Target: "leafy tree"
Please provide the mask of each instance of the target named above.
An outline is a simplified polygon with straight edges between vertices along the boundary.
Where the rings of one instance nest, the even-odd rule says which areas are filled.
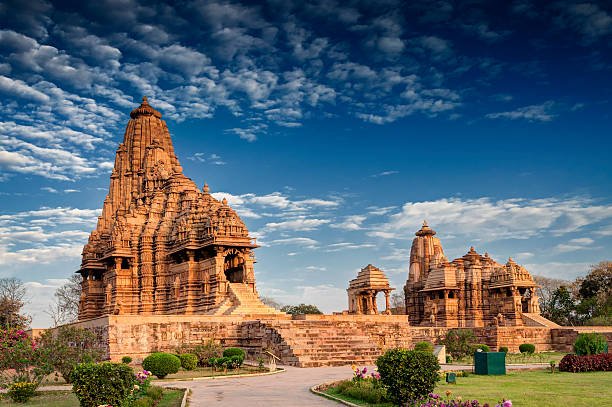
[[[592,265],[589,272],[585,278],[576,280],[579,285],[578,291],[579,301],[577,307],[577,312],[581,320],[588,324],[592,324],[597,323],[606,325],[612,323],[612,261],[603,261],[598,264]]]
[[[458,359],[472,354],[475,348],[476,337],[473,331],[469,329],[452,329],[447,332],[445,339],[441,342],[446,346],[446,350],[453,358]]]
[[[561,286],[553,292],[550,301],[550,308],[547,313],[543,313],[543,316],[561,325],[575,325],[577,321],[576,314],[576,306],[571,294],[567,287]]]
[[[282,307],[280,311],[287,313],[291,315],[318,314],[322,314],[322,313],[317,306],[308,304],[302,304],[304,303],[295,306],[287,305]]]
[[[571,283],[570,281],[534,275],[533,278],[538,286],[537,291],[541,314],[546,317],[551,314],[553,307],[552,298],[555,291],[562,286],[568,287]]]
[[[26,288],[21,280],[14,278],[0,278],[0,329],[24,329],[28,327],[31,321],[31,317],[21,314],[21,308],[25,305],[26,293]]]
[[[78,313],[81,291],[81,287],[82,277],[78,274],[73,274],[67,282],[54,292],[55,301],[46,312],[52,319],[55,327],[56,326],[64,324],[74,322],[78,319]]]
[[[82,328],[70,326],[62,326],[55,330],[48,330],[43,333],[39,341],[40,347],[45,350],[48,356],[49,362],[56,370],[60,372],[65,380],[70,383],[71,378],[71,374],[77,364],[81,363],[98,362],[102,360],[103,352],[97,345],[97,340],[96,336],[92,331]]]
[[[34,383],[37,387],[44,377],[53,371],[52,366],[48,363],[48,359],[45,350],[38,346],[36,342],[21,329],[6,329],[0,328],[0,387],[7,387],[11,384],[17,382],[25,382]]]
[[[391,309],[391,313],[395,315],[406,315],[405,295],[404,291],[402,290],[392,294],[390,300]]]

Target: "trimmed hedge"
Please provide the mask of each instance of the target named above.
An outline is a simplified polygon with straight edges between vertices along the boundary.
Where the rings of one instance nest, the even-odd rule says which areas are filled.
[[[603,353],[607,353],[608,349],[607,339],[602,335],[598,333],[580,333],[577,338],[573,346],[574,352],[578,355],[594,355]]]
[[[243,360],[246,356],[246,354],[243,349],[234,347],[229,347],[231,348],[226,348],[223,352],[223,357],[241,356]]]
[[[536,348],[534,344],[526,343],[519,345],[519,351],[522,353],[526,353],[531,354],[535,353]]]
[[[181,363],[181,367],[186,370],[193,370],[197,367],[198,363],[198,359],[197,355],[190,353],[183,353],[185,354],[180,354],[179,357]]]
[[[499,347],[499,352],[502,352],[507,354],[509,350],[508,347],[504,346],[500,346],[502,347]]]
[[[479,349],[484,352],[488,352],[490,351],[490,347],[488,345],[484,344],[477,344],[473,346],[475,351]]]
[[[81,407],[97,407],[101,405],[107,405],[118,406],[125,405],[132,392],[135,382],[135,377],[132,368],[124,364],[104,362],[99,364],[89,363],[78,364],[71,373],[71,377],[73,385],[73,391],[79,400]]]
[[[168,353],[158,352],[159,353],[154,353],[146,357],[143,361],[142,365],[143,369],[147,370],[160,379],[164,378],[169,374],[177,373],[181,366],[181,360],[176,356]]]
[[[420,398],[425,396],[433,391],[436,383],[440,378],[438,374],[440,367],[437,358],[432,354],[419,351],[411,351],[404,349],[391,349],[377,359],[376,364],[381,377],[381,381],[387,390],[387,394],[390,400],[397,405],[403,405],[409,401],[415,401]]]
[[[605,354],[589,355],[581,356],[570,354],[563,357],[559,364],[559,371],[574,372],[608,371],[612,371],[612,354]]]
[[[126,364],[130,364],[132,361],[133,360],[132,357],[128,356],[123,356],[121,360],[122,363]]]

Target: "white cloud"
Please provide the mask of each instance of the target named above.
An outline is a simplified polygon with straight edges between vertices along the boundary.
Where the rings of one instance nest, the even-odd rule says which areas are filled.
[[[342,222],[330,225],[330,227],[335,228],[352,231],[361,230],[363,222],[367,219],[366,216],[360,215],[352,215],[344,218]]]
[[[266,230],[275,230],[304,231],[309,231],[316,230],[319,226],[330,223],[330,220],[325,219],[307,218],[303,217],[299,217],[294,219],[278,222],[271,222],[266,224],[265,227]]]
[[[513,120],[522,119],[530,121],[536,121],[547,122],[552,120],[557,116],[552,111],[554,104],[551,100],[538,105],[532,105],[519,108],[511,111],[492,113],[487,114],[486,117],[492,119],[500,119],[500,118]]]

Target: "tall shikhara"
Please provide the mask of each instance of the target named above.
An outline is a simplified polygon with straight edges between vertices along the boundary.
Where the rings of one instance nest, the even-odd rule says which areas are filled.
[[[167,125],[161,118],[161,113],[152,108],[144,97],[140,106],[131,112],[123,140],[117,151],[108,194],[96,227],[83,250],[81,267],[78,272],[83,278],[79,309],[79,321],[109,314],[268,314],[277,312],[259,302],[255,286],[253,249],[257,247],[242,220],[224,199],[220,202],[211,196],[207,184],[200,191],[193,181],[185,176],[175,154]]]

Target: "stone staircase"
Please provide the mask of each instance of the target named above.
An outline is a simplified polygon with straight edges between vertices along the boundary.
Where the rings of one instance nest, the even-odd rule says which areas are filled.
[[[261,321],[264,326],[265,338],[264,348],[273,349],[285,364],[300,367],[339,366],[355,364],[363,366],[373,364],[377,357],[381,355],[384,349],[403,345],[407,347],[407,343],[384,343],[386,335],[381,335],[374,325],[364,331],[364,324],[353,321],[342,320],[336,321],[323,320],[319,321],[307,320],[288,320],[284,321]]]
[[[286,315],[280,311],[268,306],[261,302],[257,294],[252,291],[248,285],[241,283],[228,283],[229,291],[229,299],[226,299],[215,311],[214,315]]]
[[[522,315],[524,324],[527,326],[543,327],[554,328],[561,328],[561,326],[543,317],[539,314],[535,313],[523,313]]]

